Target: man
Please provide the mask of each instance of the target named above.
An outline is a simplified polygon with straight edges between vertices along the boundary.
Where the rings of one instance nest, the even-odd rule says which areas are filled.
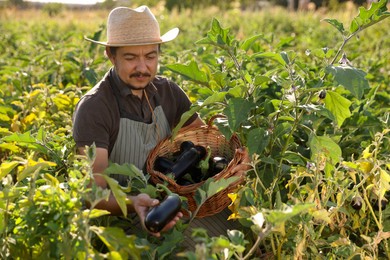
[[[159,23],[146,5],[135,9],[120,7],[116,8],[110,12],[107,22],[107,42],[99,42],[87,38],[87,40],[106,46],[106,53],[113,66],[100,82],[79,100],[74,116],[73,136],[80,153],[85,153],[85,146],[96,144],[96,158],[93,164],[93,173],[101,173],[107,168],[110,161],[120,164],[131,163],[143,170],[149,153],[161,140],[170,135],[172,130],[180,120],[182,114],[190,108],[191,104],[185,93],[173,82],[164,78],[156,76],[158,68],[158,60],[160,52],[160,44],[173,40],[178,34],[179,30],[175,28],[160,37]],[[130,197],[132,203],[128,207],[128,211],[137,213],[142,223],[149,208],[156,205],[160,202],[144,194]],[[121,215],[121,209],[112,194],[109,200],[100,202],[97,207],[108,210],[114,215]],[[185,124],[185,126],[199,126],[204,124],[196,113]],[[96,184],[104,188],[108,188],[107,182],[100,175],[95,175],[94,180]],[[181,217],[183,213],[178,213],[174,219],[166,225],[162,232],[172,228]],[[120,184],[127,186],[127,179],[123,176],[114,176]],[[246,170],[243,168],[237,167],[234,171]],[[156,237],[161,233],[155,233]]]

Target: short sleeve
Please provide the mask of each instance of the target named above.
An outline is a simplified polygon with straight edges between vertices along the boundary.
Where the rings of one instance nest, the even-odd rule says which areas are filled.
[[[95,143],[95,146],[108,149],[110,141],[110,119],[111,117],[109,111],[103,103],[99,105],[96,99],[92,96],[86,96],[81,99],[76,108],[73,118],[73,137],[76,143],[76,147],[83,147],[87,145],[89,146]]]

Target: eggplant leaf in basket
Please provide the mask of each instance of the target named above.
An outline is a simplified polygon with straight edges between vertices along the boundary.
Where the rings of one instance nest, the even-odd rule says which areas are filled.
[[[201,172],[203,176],[206,175],[209,169],[209,162],[211,154],[211,150],[210,146],[206,146],[207,154],[205,158],[199,162],[199,167],[201,170]]]
[[[197,189],[196,193],[195,194],[195,200],[198,208],[209,198],[214,195],[228,187],[228,186],[236,181],[239,177],[234,176],[226,179],[222,179],[215,181],[215,180],[211,178],[207,179],[205,183]]]

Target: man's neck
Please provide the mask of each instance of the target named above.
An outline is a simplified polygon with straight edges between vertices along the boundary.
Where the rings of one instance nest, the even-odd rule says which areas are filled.
[[[139,90],[131,89],[132,94],[136,96],[142,100],[142,98],[144,90],[142,89]]]

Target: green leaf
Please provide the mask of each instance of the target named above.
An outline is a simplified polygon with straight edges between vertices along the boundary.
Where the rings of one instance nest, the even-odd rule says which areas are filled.
[[[35,143],[36,141],[36,139],[31,135],[31,131],[29,131],[22,134],[20,133],[15,133],[11,135],[7,136],[3,138],[3,141],[9,142],[26,143]]]
[[[172,139],[176,136],[178,132],[191,116],[199,111],[204,107],[208,105],[211,105],[218,102],[222,102],[224,99],[227,93],[225,92],[215,92],[214,94],[210,96],[200,105],[192,105],[189,111],[185,112],[181,117],[180,121],[175,127],[172,131],[172,135],[171,137]]]
[[[257,86],[268,82],[272,80],[269,77],[261,75],[256,75],[254,80],[254,84]]]
[[[257,128],[250,130],[247,137],[247,146],[250,154],[261,154],[268,145],[270,140],[270,137],[268,131],[267,131],[262,128]]]
[[[117,202],[122,212],[125,217],[127,216],[127,196],[126,194],[122,189],[118,182],[114,179],[104,174],[100,175],[105,179],[109,186],[111,191]]]
[[[286,151],[283,157],[283,159],[287,161],[291,164],[305,165],[305,161],[302,155],[299,154],[291,151]]]
[[[127,163],[120,165],[116,163],[111,163],[104,171],[104,173],[109,174],[119,174],[131,177],[131,179],[135,178],[141,181],[145,184],[145,187],[147,184],[147,180],[145,177],[144,173],[134,165],[132,164],[127,164]]]
[[[249,50],[255,41],[257,41],[257,40],[262,38],[264,36],[261,34],[259,35],[255,35],[243,41],[243,42],[240,47],[242,50],[247,51]]]
[[[359,7],[359,13],[352,21],[350,27],[350,34],[354,33],[359,30],[362,30],[377,23],[386,18],[390,16],[390,12],[387,11],[387,6],[388,0],[381,0],[378,2],[372,2],[372,3],[369,9],[365,9],[363,6]]]
[[[289,220],[295,216],[303,213],[311,208],[312,208],[316,207],[314,203],[309,203],[305,204],[299,204],[291,206],[286,206],[281,210],[273,210],[268,212],[265,215],[267,221],[275,225],[280,224]]]
[[[178,64],[174,64],[166,65],[166,67],[172,71],[181,75],[187,79],[191,80],[197,83],[209,86],[209,80],[206,73],[200,70],[196,62],[192,60],[188,65]]]
[[[328,91],[326,96],[325,99],[325,107],[334,115],[338,127],[341,127],[345,119],[351,116],[351,112],[350,112],[349,108],[351,105],[351,101],[343,97],[337,93],[332,91]]]
[[[194,197],[197,207],[200,207],[207,199],[207,195],[205,190],[201,188],[198,188],[195,193],[195,196]],[[210,179],[212,178],[208,179],[208,180],[212,180]]]
[[[356,98],[361,99],[363,95],[365,90],[370,88],[368,81],[366,78],[366,74],[364,71],[348,66],[334,66],[330,65],[325,69],[333,75],[336,82],[344,87],[352,93]]]
[[[187,120],[191,118],[191,116],[201,110],[202,106],[194,105],[192,105],[190,109],[191,110],[189,110],[182,114],[181,118],[179,122],[172,131],[171,139],[174,139],[178,132],[187,121]]]
[[[311,152],[311,160],[317,162],[322,160],[322,158],[326,158],[327,163],[334,166],[335,165],[341,161],[342,153],[340,146],[336,143],[329,137],[325,136],[316,136],[315,134],[311,134],[309,138],[309,145]]]
[[[343,36],[345,31],[344,27],[343,23],[342,23],[336,19],[323,19],[323,21],[325,21],[332,25],[333,26],[334,26]]]
[[[280,53],[269,52],[266,52],[262,53],[258,53],[253,55],[252,57],[255,58],[265,58],[273,60],[277,62],[283,66],[286,66],[287,64],[285,58],[286,55],[281,56],[283,55]]]
[[[118,227],[103,227],[91,226],[90,228],[102,241],[107,247],[111,253],[116,251],[120,252],[121,259],[141,259],[141,252],[146,249],[143,246],[136,244],[136,235],[126,235],[123,229]],[[124,257],[126,255],[129,257]]]
[[[224,110],[224,114],[228,117],[229,126],[230,126],[233,132],[237,131],[241,124],[247,121],[248,116],[250,111],[254,106],[255,105],[251,102],[247,100],[240,98],[232,98],[228,100],[228,104]]]
[[[234,176],[226,179],[221,179],[216,181],[214,178],[209,178],[196,190],[195,197],[194,197],[197,204],[197,207],[200,207],[207,199],[228,187],[233,182],[237,181],[238,177]]]
[[[213,182],[211,182],[207,191],[208,198],[214,195],[228,187],[231,184],[238,180],[238,177],[230,177],[226,179],[221,179],[217,181]]]
[[[164,242],[159,246],[157,248],[159,259],[169,259],[169,257],[173,251],[174,251],[178,244],[182,243],[184,239],[184,237],[183,232],[178,231],[175,227],[172,231],[167,234],[164,235]]]
[[[198,44],[210,44],[222,47],[226,45],[231,46],[233,40],[229,34],[230,30],[222,28],[219,21],[215,18],[213,18],[210,31],[207,33],[207,37],[200,40],[195,43]]]
[[[95,209],[89,210],[91,209],[87,209],[83,211],[83,216],[88,217],[90,219],[97,218],[105,215],[109,215],[112,213],[106,210],[99,209]]]

